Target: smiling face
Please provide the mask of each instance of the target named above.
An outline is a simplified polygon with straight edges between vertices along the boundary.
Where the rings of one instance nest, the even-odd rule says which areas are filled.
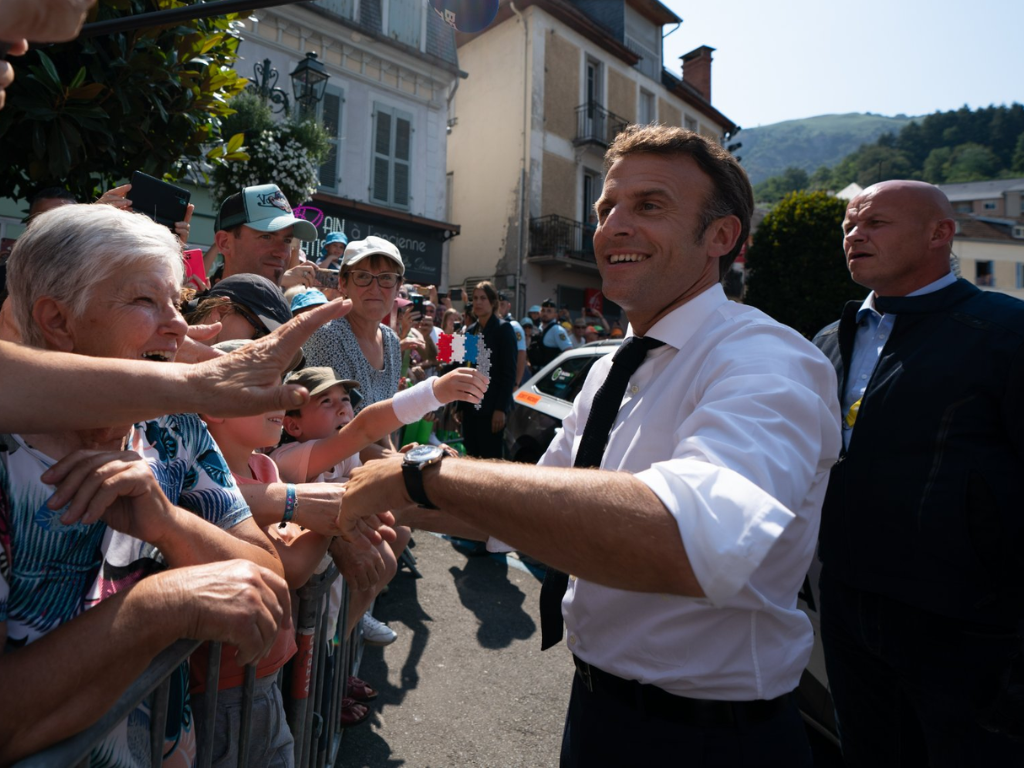
[[[286,416],[284,426],[289,434],[301,442],[329,437],[351,421],[355,417],[350,397],[346,388],[338,384],[318,394],[300,408],[298,416]]]
[[[153,266],[143,272],[115,272],[102,291],[89,304],[82,314],[69,320],[68,329],[74,352],[99,357],[172,361],[184,338],[187,326],[177,308],[180,286],[170,267]]]
[[[843,224],[843,243],[847,264],[853,280],[883,296],[903,296],[939,279],[949,272],[949,247],[955,228],[948,201],[942,193],[930,185],[908,182],[887,182],[869,188],[850,201]]]
[[[221,423],[210,427],[218,443],[228,443],[233,446],[242,448],[249,452],[260,449],[277,446],[281,437],[284,415],[282,410],[259,415],[226,419]]]
[[[670,156],[639,153],[617,159],[608,171],[602,195],[595,205],[599,223],[593,239],[604,294],[624,308],[637,334],[643,334],[661,317],[718,282],[717,258],[730,252],[739,235],[740,223],[736,216],[727,216],[713,221],[699,241],[695,238],[703,209],[711,191],[711,180],[690,157],[683,155]]]
[[[353,305],[350,314],[371,322],[376,322],[390,312],[402,284],[401,278],[391,288],[382,288],[378,280],[373,278],[367,286],[357,286],[352,278],[352,272],[366,272],[376,276],[384,273],[399,274],[400,270],[394,261],[382,255],[375,254],[370,257],[359,261],[352,268],[346,268],[341,277],[341,283],[347,297],[351,299]]]
[[[224,277],[247,273],[258,274],[279,285],[281,278],[289,260],[293,243],[293,226],[273,232],[261,232],[247,226],[242,225],[234,232],[219,231],[216,243],[224,255],[225,261]]]

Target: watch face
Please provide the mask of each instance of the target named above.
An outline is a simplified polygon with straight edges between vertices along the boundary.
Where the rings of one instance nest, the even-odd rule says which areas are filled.
[[[405,455],[405,459],[406,463],[417,464],[428,462],[438,459],[443,455],[443,450],[440,446],[428,445],[421,445],[408,451]]]

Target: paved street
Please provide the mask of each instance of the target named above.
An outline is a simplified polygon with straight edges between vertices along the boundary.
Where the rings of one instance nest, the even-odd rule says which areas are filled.
[[[414,551],[423,579],[414,579],[407,570],[400,571],[387,594],[378,602],[375,614],[395,629],[399,640],[386,648],[366,647],[359,675],[380,691],[371,722],[345,732],[340,763],[344,768],[398,766],[422,767],[461,766],[556,766],[573,665],[566,648],[558,647],[541,654],[537,605],[540,583],[536,577],[493,556],[467,558],[444,539],[420,531]]]
[[[399,640],[386,648],[366,647],[359,675],[380,691],[370,723],[346,731],[338,764],[343,768],[475,768],[479,766],[500,768],[557,766],[561,732],[573,670],[572,659],[563,645],[541,654],[537,604],[541,581],[517,563],[508,564],[498,556],[467,557],[443,539],[420,531],[414,551],[423,579],[414,579],[407,570],[400,571],[387,594],[378,601],[375,614],[395,629]],[[816,734],[809,731],[819,768],[842,765],[834,749]]]

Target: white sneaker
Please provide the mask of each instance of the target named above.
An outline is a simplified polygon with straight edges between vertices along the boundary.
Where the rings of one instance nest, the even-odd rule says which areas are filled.
[[[360,623],[361,632],[363,639],[366,644],[377,646],[385,646],[394,642],[397,638],[396,633],[389,627],[375,618],[367,611],[363,616]]]

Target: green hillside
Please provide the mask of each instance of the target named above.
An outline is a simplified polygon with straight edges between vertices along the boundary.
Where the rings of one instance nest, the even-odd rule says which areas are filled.
[[[832,167],[863,144],[873,142],[885,132],[897,133],[913,119],[904,115],[893,117],[872,114],[850,113],[839,115],[824,115],[803,119],[787,121],[743,130],[736,136],[743,146],[737,152],[752,182],[756,184],[791,167],[801,168],[810,174],[823,165]]]

